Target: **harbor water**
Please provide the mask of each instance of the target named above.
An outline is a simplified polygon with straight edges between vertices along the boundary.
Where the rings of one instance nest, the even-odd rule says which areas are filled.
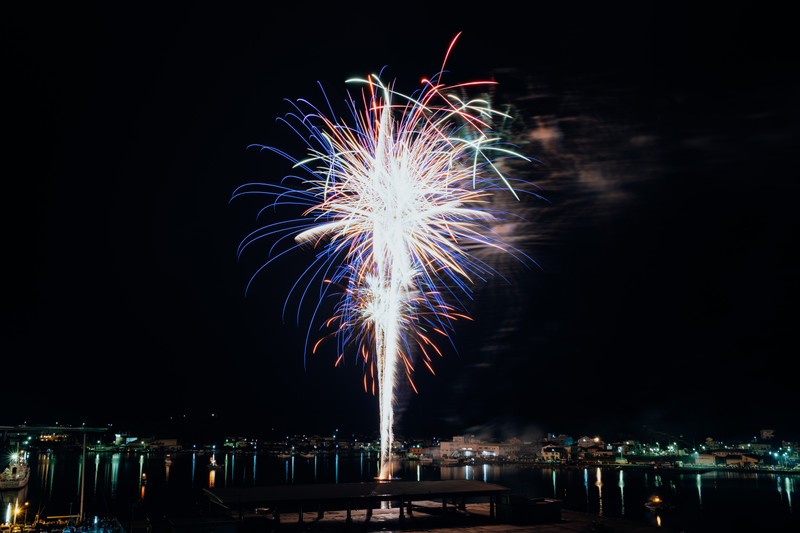
[[[189,514],[203,503],[205,489],[221,487],[245,487],[288,484],[354,483],[374,480],[378,472],[378,456],[363,453],[281,457],[271,453],[209,452],[144,453],[122,452],[86,452],[85,461],[79,449],[31,453],[31,478],[27,487],[19,491],[2,491],[4,517],[15,504],[24,510],[25,516],[18,516],[17,521],[30,523],[36,518],[83,514],[86,519],[115,517],[122,523]],[[610,518],[620,518],[681,531],[800,531],[795,490],[800,480],[800,474],[730,470],[714,470],[703,472],[683,472],[607,467],[566,467],[518,464],[487,464],[451,466],[404,461],[397,465],[395,476],[401,480],[436,480],[465,479],[500,484],[520,495],[560,499],[563,508]],[[654,509],[645,505],[657,495],[664,504]],[[209,468],[212,456],[218,467]]]

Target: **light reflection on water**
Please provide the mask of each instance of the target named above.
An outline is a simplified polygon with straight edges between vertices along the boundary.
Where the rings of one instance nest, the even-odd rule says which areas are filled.
[[[598,490],[598,499],[599,505],[597,514],[600,516],[603,516],[603,506],[602,485],[603,487],[602,478],[602,470],[599,466],[596,469],[596,480],[595,485]],[[554,470],[553,474],[555,481],[556,471]]]
[[[696,484],[698,496],[698,502],[701,508],[702,506],[702,481],[701,474],[696,474]]]
[[[736,515],[752,522],[768,515],[772,521],[798,522],[792,502],[799,474],[755,473],[716,471],[704,473],[663,473],[606,467],[589,468],[486,464],[441,467],[412,461],[400,461],[394,476],[401,480],[472,480],[503,485],[524,496],[560,499],[564,508],[609,517],[618,517],[668,527],[683,527],[712,524]],[[166,465],[163,454],[132,454],[104,452],[88,454],[84,508],[88,516],[130,516],[132,507],[137,513],[154,512],[158,509],[190,501],[207,488],[236,487],[289,484],[373,482],[379,471],[379,458],[368,454],[317,454],[310,458],[295,454],[285,459],[266,453],[251,454],[218,453],[221,469],[208,469],[209,459],[200,452],[172,453],[172,463]],[[80,501],[81,453],[60,451],[35,457],[27,495],[32,511],[48,516],[78,512]],[[643,505],[654,493],[673,504],[675,508],[649,512]],[[615,491],[603,478],[615,480]],[[4,508],[11,496],[3,493]]]

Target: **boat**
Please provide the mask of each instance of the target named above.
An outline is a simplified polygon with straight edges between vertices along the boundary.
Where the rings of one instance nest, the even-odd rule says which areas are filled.
[[[212,455],[211,459],[208,465],[207,466],[209,470],[218,470],[224,468],[224,466],[216,462],[216,458]]]
[[[30,469],[27,460],[27,454],[23,451],[18,451],[12,453],[9,457],[9,462],[7,466],[0,475],[0,490],[17,490],[27,486],[30,476]]]
[[[660,511],[673,508],[674,506],[664,501],[661,497],[657,495],[652,495],[649,499],[644,505],[650,511]]]

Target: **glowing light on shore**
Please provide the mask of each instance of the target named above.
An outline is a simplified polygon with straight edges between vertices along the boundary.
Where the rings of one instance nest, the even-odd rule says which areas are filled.
[[[249,183],[234,190],[232,200],[247,194],[266,195],[272,200],[261,212],[280,206],[300,206],[304,209],[300,217],[268,223],[243,238],[237,254],[263,239],[272,241],[269,258],[255,273],[246,287],[271,263],[297,247],[312,248],[317,252],[312,264],[291,289],[302,293],[301,302],[312,295],[303,278],[322,279],[319,295],[313,303],[315,318],[328,296],[339,296],[332,313],[324,322],[331,333],[313,342],[312,352],[316,352],[326,339],[335,339],[338,365],[352,353],[364,366],[363,389],[379,398],[380,434],[380,479],[391,479],[395,399],[399,376],[404,376],[415,392],[413,373],[420,362],[433,373],[433,358],[442,355],[436,338],[451,336],[455,320],[469,318],[461,299],[469,297],[472,284],[498,274],[491,264],[475,255],[477,250],[491,248],[505,252],[527,264],[528,256],[504,242],[492,228],[505,214],[493,207],[492,196],[500,190],[519,200],[519,192],[502,165],[508,159],[532,160],[514,151],[491,127],[495,121],[509,118],[484,99],[466,97],[467,92],[495,83],[485,81],[446,85],[443,80],[447,59],[459,35],[450,44],[440,71],[411,96],[401,93],[375,75],[347,81],[363,86],[356,98],[348,94],[346,103],[352,119],[350,123],[333,120],[306,100],[298,100],[284,120],[307,144],[307,153],[301,160],[271,146],[253,145],[285,157],[308,177],[287,176],[279,183]],[[278,252],[276,246],[287,243],[287,249]]]

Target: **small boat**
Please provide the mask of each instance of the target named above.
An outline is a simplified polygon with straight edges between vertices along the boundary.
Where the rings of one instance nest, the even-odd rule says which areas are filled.
[[[171,465],[173,462],[173,461],[170,454],[167,454],[164,461],[167,466]]]
[[[646,508],[651,511],[659,511],[672,508],[673,506],[664,501],[661,497],[657,495],[652,495],[649,499],[645,504]]]
[[[8,466],[0,474],[0,490],[17,490],[27,486],[30,476],[30,469],[27,460],[27,454],[23,451],[12,452],[9,458]]]
[[[214,456],[212,454],[212,458],[207,466],[209,470],[216,470],[224,468],[224,466],[217,463]]]

